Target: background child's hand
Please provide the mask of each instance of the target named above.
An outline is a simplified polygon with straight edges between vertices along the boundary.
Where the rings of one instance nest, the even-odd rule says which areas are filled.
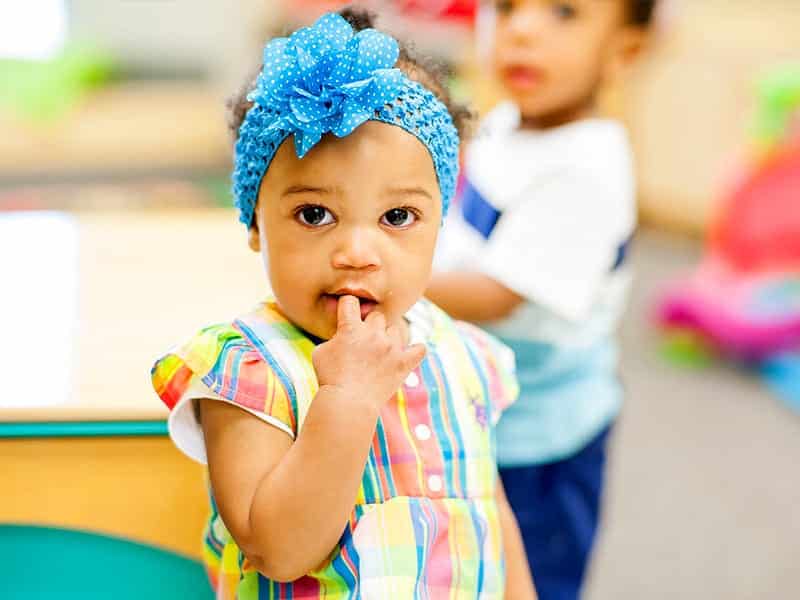
[[[401,330],[395,326],[388,326],[381,312],[371,312],[362,323],[359,302],[355,296],[340,297],[338,305],[337,331],[329,341],[317,347],[312,356],[320,387],[335,386],[349,397],[380,407],[394,395],[410,371],[417,367],[425,356],[426,348],[420,344],[405,346]]]

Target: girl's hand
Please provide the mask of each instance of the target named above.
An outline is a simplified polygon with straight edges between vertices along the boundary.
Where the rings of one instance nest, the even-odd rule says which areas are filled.
[[[408,346],[404,344],[401,331],[395,326],[387,326],[384,316],[378,312],[371,312],[362,323],[359,302],[356,297],[347,295],[340,298],[338,304],[337,331],[330,340],[316,348],[312,357],[320,387],[336,387],[348,398],[370,404],[378,409],[394,395],[410,372],[420,364],[426,353],[425,345],[418,344]]]

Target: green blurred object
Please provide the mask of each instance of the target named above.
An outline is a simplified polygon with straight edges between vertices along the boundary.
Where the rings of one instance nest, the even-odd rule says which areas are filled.
[[[670,362],[686,367],[699,368],[706,368],[714,362],[715,354],[713,348],[693,331],[678,329],[666,331],[661,347],[661,355]]]
[[[174,600],[179,599],[212,600],[213,593],[202,567],[199,563],[164,550],[115,538],[71,530],[19,525],[0,525],[0,597],[4,600],[110,600]]]
[[[97,49],[76,45],[67,47],[57,56],[47,61],[25,60],[0,60],[0,108],[10,111],[14,116],[30,121],[41,123],[52,123],[65,115],[90,91],[106,83],[112,79],[116,69],[112,57]]]
[[[773,69],[766,73],[761,79],[758,85],[759,105],[756,117],[755,134],[758,143],[768,149],[774,149],[789,141],[790,135],[798,133],[792,129],[795,119],[800,119],[800,64],[787,64]]]
[[[233,203],[232,186],[230,177],[210,177],[201,181],[200,184],[212,198],[215,206],[225,208],[229,208],[233,207]]]

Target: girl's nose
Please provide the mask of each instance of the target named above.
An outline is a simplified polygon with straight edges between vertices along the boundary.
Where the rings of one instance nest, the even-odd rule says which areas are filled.
[[[537,3],[525,3],[516,10],[509,17],[507,33],[514,42],[525,45],[534,43],[540,36],[546,24],[547,17],[545,9]]]
[[[374,270],[380,267],[380,258],[376,244],[370,232],[361,227],[341,228],[341,236],[337,243],[331,258],[331,263],[334,268],[339,269],[364,270]]]

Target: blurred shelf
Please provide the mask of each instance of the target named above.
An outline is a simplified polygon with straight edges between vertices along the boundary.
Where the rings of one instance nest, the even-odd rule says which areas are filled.
[[[223,97],[210,84],[202,82],[138,81],[104,88],[93,93],[66,117],[53,123],[24,122],[6,113],[0,113],[0,180],[7,178],[35,180],[39,177],[69,176],[86,172],[94,174],[174,169],[185,170],[219,169],[230,163],[231,147],[225,125]]]

